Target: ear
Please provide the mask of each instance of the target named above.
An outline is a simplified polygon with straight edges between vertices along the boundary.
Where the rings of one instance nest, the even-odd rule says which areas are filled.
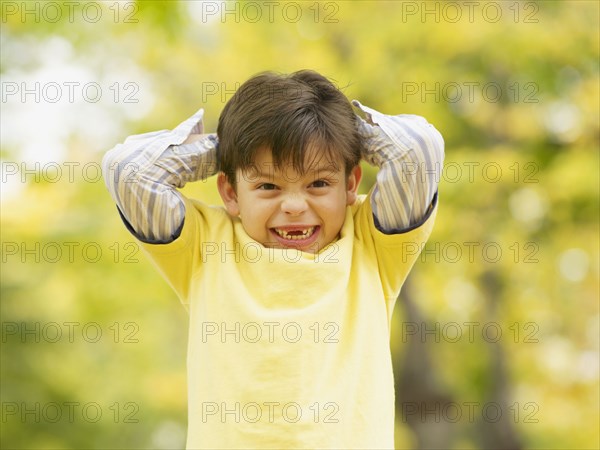
[[[358,193],[358,189],[362,176],[362,170],[360,165],[356,165],[352,170],[348,178],[346,185],[346,193],[347,205],[352,205],[356,201]]]
[[[229,214],[233,216],[238,216],[240,212],[236,191],[225,174],[226,173],[220,172],[217,178],[217,185],[219,193],[224,203],[226,209]]]

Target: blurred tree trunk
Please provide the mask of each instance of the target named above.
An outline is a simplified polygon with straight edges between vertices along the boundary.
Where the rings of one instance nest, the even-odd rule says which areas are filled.
[[[416,449],[451,449],[459,433],[459,424],[447,421],[441,412],[449,403],[456,402],[463,404],[462,400],[455,400],[453,395],[441,382],[432,361],[432,346],[437,344],[433,339],[423,339],[420,333],[408,334],[403,337],[403,353],[393,355],[396,393],[396,415],[402,422],[407,424],[416,436]],[[518,450],[522,449],[522,443],[511,421],[512,417],[510,406],[509,384],[504,355],[499,341],[495,343],[486,341],[490,353],[489,382],[489,390],[478,411],[474,432],[474,437],[481,449],[495,449]],[[403,320],[404,324],[414,324],[419,330],[428,322],[417,306],[410,275],[403,287],[395,313],[404,315]],[[496,318],[496,310],[502,287],[497,273],[490,271],[484,274],[481,283],[487,299],[487,322],[493,322]],[[479,412],[487,405],[491,405],[487,417]],[[498,411],[502,413],[498,418],[494,414]],[[435,326],[431,325],[427,328],[433,330]]]
[[[490,387],[483,405],[494,405],[489,409],[490,415],[477,415],[479,420],[476,427],[476,434],[480,447],[484,449],[495,449],[518,450],[523,449],[523,444],[516,431],[512,421],[513,417],[511,406],[509,378],[507,371],[505,355],[501,346],[502,339],[492,342],[497,338],[491,335],[486,341],[490,354],[490,365],[489,369]],[[482,274],[480,284],[487,300],[486,307],[486,323],[497,322],[497,308],[500,301],[503,288],[502,281],[497,271],[489,270]],[[495,417],[498,411],[502,413],[500,417]]]
[[[420,333],[407,335],[402,357],[394,355],[395,388],[396,392],[396,415],[402,422],[407,424],[415,434],[417,442],[416,449],[451,449],[454,438],[454,425],[439,416],[445,405],[453,401],[452,396],[441,383],[431,362],[430,350],[432,344],[421,338]],[[404,314],[403,322],[420,328],[426,321],[415,302],[410,275],[404,285],[398,302],[405,311],[401,312],[397,306],[394,314]]]

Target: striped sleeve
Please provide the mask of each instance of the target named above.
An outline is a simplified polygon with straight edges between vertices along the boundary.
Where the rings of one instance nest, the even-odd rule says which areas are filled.
[[[385,115],[365,106],[354,100],[353,104],[365,113],[367,121],[359,117],[359,130],[365,143],[363,157],[369,164],[380,167],[371,198],[371,205],[376,223],[382,232],[389,234],[405,231],[421,223],[425,217],[435,197],[442,170],[444,155],[444,142],[440,133],[422,117],[406,114],[393,116]]]
[[[129,230],[143,242],[158,244],[168,243],[176,239],[181,229],[185,215],[184,201],[177,189],[182,187],[188,182],[204,179],[217,172],[216,148],[218,144],[216,135],[210,133],[191,143],[183,144],[190,134],[201,134],[203,130],[202,119],[204,111],[202,109],[171,131],[166,130],[131,136],[108,152],[103,158],[102,165],[105,182]]]

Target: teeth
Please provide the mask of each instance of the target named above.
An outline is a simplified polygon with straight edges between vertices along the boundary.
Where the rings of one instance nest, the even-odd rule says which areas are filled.
[[[313,226],[303,230],[301,234],[288,234],[288,232],[284,230],[282,230],[275,228],[275,230],[279,236],[280,236],[285,239],[292,240],[299,240],[306,239],[312,235],[313,234],[316,227]],[[300,230],[294,230],[296,232]]]

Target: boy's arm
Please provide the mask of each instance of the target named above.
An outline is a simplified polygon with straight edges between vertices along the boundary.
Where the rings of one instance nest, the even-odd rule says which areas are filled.
[[[379,167],[378,177],[371,196],[371,204],[377,228],[386,234],[392,234],[406,231],[420,224],[433,206],[441,174],[444,156],[444,142],[440,133],[422,117],[414,115],[400,115],[394,116],[384,115],[353,100],[353,104],[366,114],[368,122],[359,117],[359,130],[364,140],[365,145],[363,157],[369,164]]]
[[[162,244],[174,241],[180,234],[185,216],[185,207],[182,196],[175,188],[181,188],[188,182],[204,179],[217,172],[217,150],[218,142],[215,134],[203,134],[202,118],[205,111],[201,110],[171,131],[164,130],[130,137],[107,153],[103,159],[102,164],[105,182],[129,230],[141,241],[154,244]]]

